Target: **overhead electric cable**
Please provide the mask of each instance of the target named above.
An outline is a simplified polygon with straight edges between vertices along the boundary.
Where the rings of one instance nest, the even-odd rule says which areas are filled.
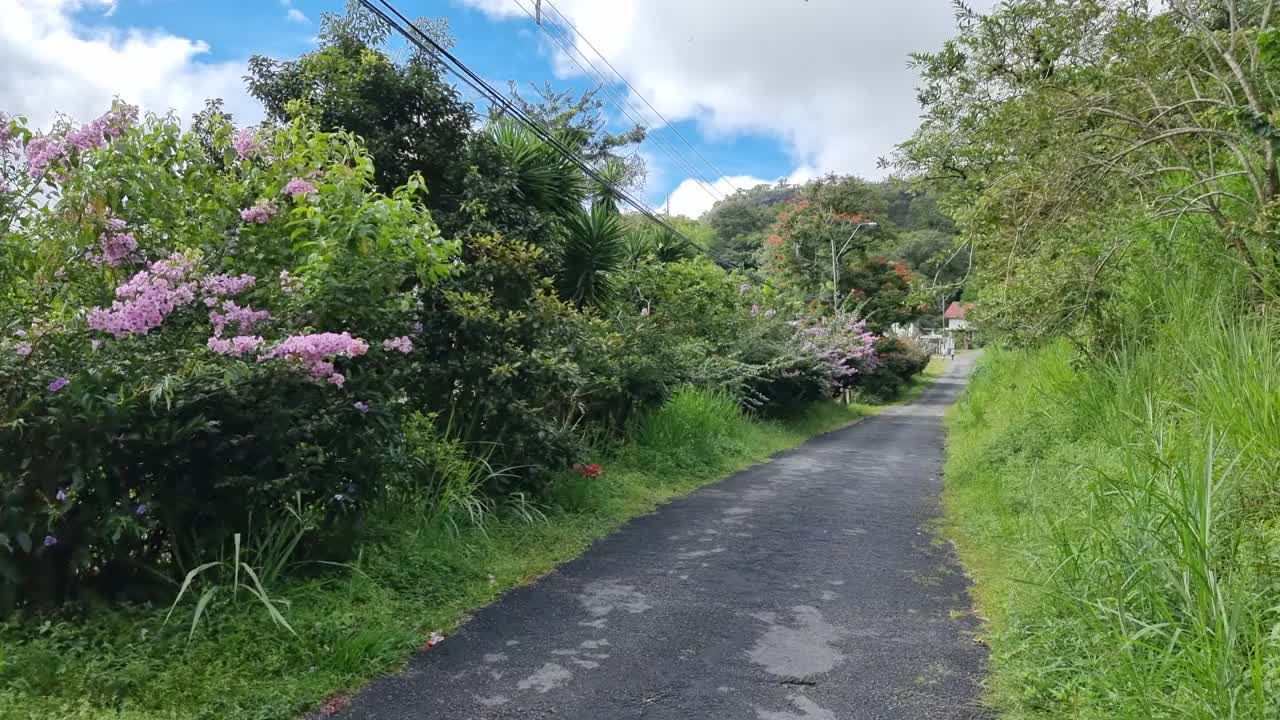
[[[771,283],[750,273],[739,265],[720,256],[709,248],[693,240],[633,197],[630,193],[610,182],[572,149],[568,147],[548,129],[544,127],[503,95],[440,43],[417,27],[388,0],[359,0],[360,4],[380,18],[413,45],[439,59],[455,76],[526,126],[536,135],[579,168],[582,172],[651,221],[710,257],[723,267],[748,272],[748,277],[759,283],[777,290]]]

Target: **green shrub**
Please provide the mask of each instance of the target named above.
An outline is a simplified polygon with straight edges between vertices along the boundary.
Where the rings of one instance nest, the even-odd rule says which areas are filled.
[[[921,373],[929,363],[930,355],[928,351],[917,343],[909,339],[890,336],[881,336],[874,341],[875,361],[862,370],[854,380],[857,388],[873,397],[883,400],[892,398],[917,375]]]
[[[412,345],[415,287],[432,285],[445,275],[457,245],[440,240],[429,215],[416,204],[416,180],[389,197],[372,192],[372,167],[353,137],[311,131],[299,124],[255,134],[215,122],[206,138],[182,132],[174,118],[134,119],[137,112],[119,105],[100,122],[36,137],[13,124],[25,153],[7,154],[8,166],[27,164],[26,180],[8,192],[0,268],[5,339],[0,345],[0,604],[59,602],[89,585],[106,594],[147,587],[148,574],[179,575],[297,499],[325,519],[312,541],[337,552],[358,520],[365,502],[381,493],[381,446],[394,439],[407,378],[416,374]]]

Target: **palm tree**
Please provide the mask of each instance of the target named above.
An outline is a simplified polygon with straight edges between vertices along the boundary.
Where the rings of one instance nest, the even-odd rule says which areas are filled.
[[[626,255],[624,242],[626,231],[622,218],[608,203],[596,200],[589,211],[581,208],[564,220],[565,232],[559,281],[561,296],[579,305],[599,306],[611,299],[613,292],[610,275],[621,266]]]
[[[575,164],[524,126],[507,117],[493,119],[490,125],[490,134],[496,144],[503,150],[516,176],[515,185],[526,201],[535,208],[564,218],[579,212],[587,189],[581,172]]]

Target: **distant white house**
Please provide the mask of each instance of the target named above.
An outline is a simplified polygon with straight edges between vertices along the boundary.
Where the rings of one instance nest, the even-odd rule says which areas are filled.
[[[952,302],[947,308],[944,313],[945,327],[949,330],[953,330],[962,331],[970,329],[970,323],[966,318],[967,312],[972,308],[972,304],[963,304],[959,302]]]

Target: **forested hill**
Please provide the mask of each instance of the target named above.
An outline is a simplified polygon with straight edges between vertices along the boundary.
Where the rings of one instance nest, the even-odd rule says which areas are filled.
[[[717,255],[747,267],[761,267],[763,249],[781,213],[790,205],[807,201],[828,206],[832,212],[856,215],[879,225],[869,247],[870,251],[904,264],[915,273],[940,285],[955,285],[944,295],[948,298],[959,294],[968,268],[967,256],[955,254],[955,226],[940,207],[936,195],[898,179],[870,182],[856,177],[830,175],[802,185],[789,184],[785,181],[742,189],[717,204],[700,219],[715,232],[710,245]]]

